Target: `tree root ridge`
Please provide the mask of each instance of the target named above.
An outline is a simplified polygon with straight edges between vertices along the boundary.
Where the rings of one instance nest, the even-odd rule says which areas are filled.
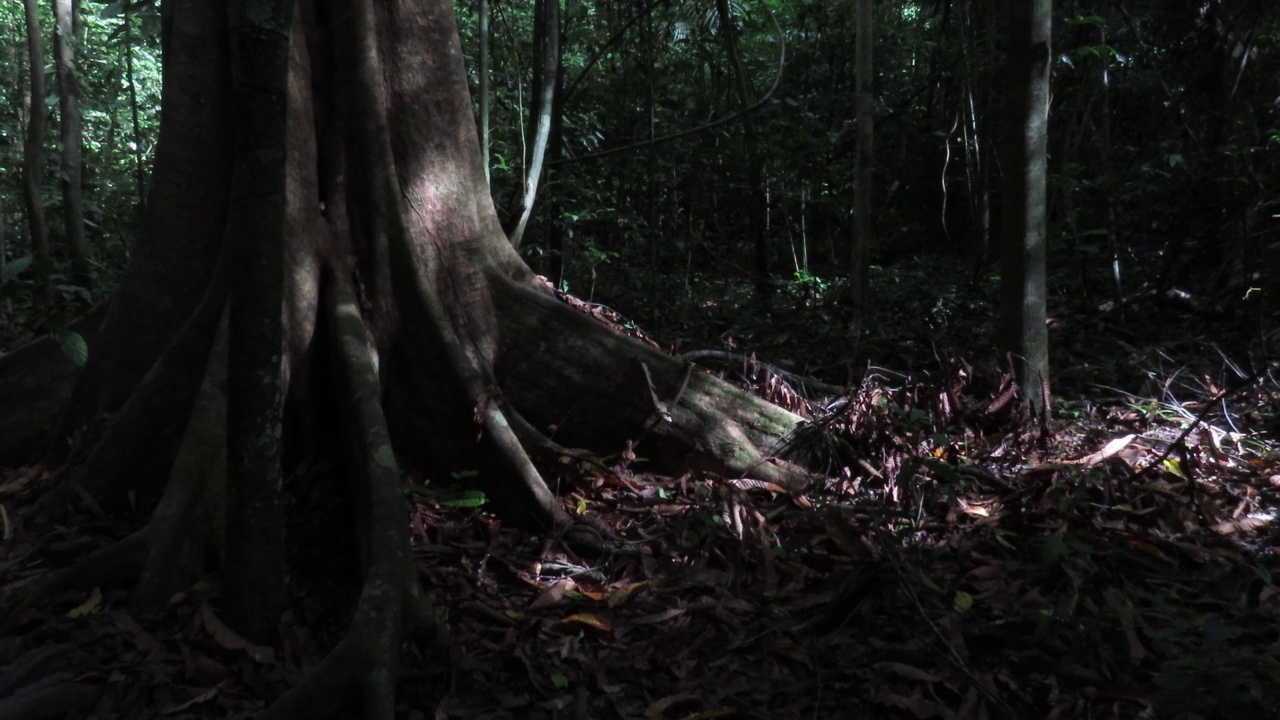
[[[322,292],[334,359],[334,379],[342,422],[343,455],[356,506],[364,584],[352,622],[345,636],[302,681],[276,701],[263,717],[269,720],[284,720],[328,714],[357,695],[361,696],[362,716],[368,720],[393,719],[401,646],[413,631],[428,629],[419,626],[430,614],[422,612],[411,557],[402,482],[381,402],[381,387],[372,342],[352,288],[329,272]]]
[[[790,439],[801,424],[801,418],[649,346],[622,335],[532,285],[495,275],[490,277],[505,348],[495,370],[510,402],[526,420],[518,429],[557,427],[558,443],[572,447],[585,447],[606,455],[644,439],[643,455],[665,470],[674,472],[695,469],[768,481],[793,490],[803,489],[816,478],[803,467],[803,457],[792,457]]]
[[[124,508],[127,495],[132,490],[136,497],[154,499],[164,489],[160,478],[165,478],[175,458],[186,424],[174,419],[187,417],[199,391],[202,375],[196,370],[209,356],[226,298],[227,284],[230,272],[229,262],[224,252],[215,270],[213,281],[192,316],[141,381],[121,410],[116,414],[84,463],[77,467],[73,480],[86,490],[107,510]],[[42,501],[46,508],[69,495],[53,494]]]

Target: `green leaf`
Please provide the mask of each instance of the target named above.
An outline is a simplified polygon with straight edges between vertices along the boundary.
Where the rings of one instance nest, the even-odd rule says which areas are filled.
[[[28,268],[33,262],[33,255],[27,255],[9,262],[0,273],[0,283],[5,283],[14,279]]]
[[[440,505],[445,507],[468,508],[474,508],[483,506],[487,502],[487,498],[483,492],[478,490],[462,490],[460,491],[448,491],[439,493],[437,500]]]
[[[1266,567],[1258,566],[1254,568],[1256,574],[1266,585],[1273,585],[1273,578],[1269,570]]]
[[[1089,16],[1083,16],[1072,18],[1066,18],[1065,23],[1070,26],[1081,25],[1086,25],[1101,26],[1105,25],[1105,19],[1094,14]]]
[[[88,359],[89,351],[86,340],[78,333],[68,330],[55,332],[54,336],[58,341],[63,353],[77,366],[84,366]]]
[[[1045,567],[1050,567],[1057,563],[1067,552],[1067,544],[1065,538],[1066,533],[1064,529],[1060,529],[1045,539],[1044,543],[1041,549],[1041,564]]]
[[[560,673],[553,673],[550,678],[552,683],[558,688],[566,688],[569,684],[569,679],[564,675]]]

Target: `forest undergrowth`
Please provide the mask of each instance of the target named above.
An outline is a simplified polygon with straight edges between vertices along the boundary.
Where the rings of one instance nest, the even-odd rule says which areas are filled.
[[[1061,302],[1051,335],[1057,376],[1049,419],[1030,422],[993,347],[991,299],[980,285],[918,295],[930,272],[891,288],[855,338],[833,321],[832,288],[782,287],[767,312],[718,290],[681,313],[657,308],[645,322],[653,340],[807,418],[794,439],[825,467],[826,480],[802,493],[696,468],[677,478],[649,470],[643,442],[610,464],[546,452],[537,459],[567,509],[587,521],[559,538],[534,537],[503,525],[458,478],[405,477],[417,569],[430,597],[449,612],[450,638],[433,647],[405,647],[402,718],[908,718],[1265,717],[1280,705],[1280,531],[1280,452],[1274,440],[1279,387],[1246,315],[1211,315],[1153,295],[1111,309],[1096,301]],[[342,636],[358,591],[356,545],[337,471],[321,462],[294,467],[291,478],[292,603],[278,648],[258,647],[238,636],[219,619],[216,577],[180,593],[159,617],[134,617],[122,586],[69,595],[8,617],[0,645],[2,717],[250,717],[298,680]],[[84,516],[56,522],[37,514],[34,501],[54,477],[34,464],[0,479],[4,527],[0,582],[10,598],[74,560],[127,534],[141,518]],[[624,332],[639,332],[606,306],[564,298]],[[623,540],[602,553],[596,532]],[[918,331],[903,326],[901,317],[928,318]]]

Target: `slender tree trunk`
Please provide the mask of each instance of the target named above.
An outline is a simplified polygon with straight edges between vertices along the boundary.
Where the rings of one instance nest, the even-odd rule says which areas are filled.
[[[768,245],[765,230],[766,199],[763,184],[763,160],[758,149],[758,136],[754,115],[750,113],[743,116],[744,139],[744,152],[748,166],[748,232],[754,256],[754,269],[757,297],[767,303],[772,293],[772,283],[770,274]],[[721,33],[730,63],[734,90],[741,107],[746,108],[752,104],[739,51],[735,21],[730,12],[727,0],[716,0]]]
[[[514,248],[519,249],[536,200],[539,181],[543,169],[555,106],[554,97],[557,80],[560,50],[559,0],[538,0],[537,24],[541,38],[539,72],[540,81],[533,109],[536,124],[532,154],[526,174],[523,194],[515,225],[507,235]]]
[[[865,308],[868,297],[869,251],[872,240],[871,197],[874,165],[873,74],[872,62],[873,38],[872,0],[855,0],[856,40],[855,44],[856,66],[855,90],[857,126],[855,165],[855,182],[853,248],[851,263],[855,310],[861,314]]]
[[[997,89],[993,77],[997,62],[998,9],[995,0],[990,0],[978,8],[981,13],[985,73],[982,73],[981,114],[985,121],[978,125],[978,134],[983,143],[979,156],[980,168],[980,194],[978,206],[978,228],[974,250],[973,280],[976,284],[993,258],[993,229],[995,217],[999,210],[994,201],[993,195],[999,188],[1000,178],[997,165],[996,136],[992,129],[995,124],[989,121],[996,106]]]
[[[85,288],[92,288],[92,275],[85,232],[82,190],[82,125],[77,74],[75,63],[75,35],[71,0],[53,0],[55,22],[54,43],[59,91],[62,163],[60,176],[67,246],[72,268],[72,279],[75,284]]]
[[[658,229],[656,147],[656,78],[657,66],[656,37],[652,14],[645,14],[645,109],[647,141],[645,159],[646,198],[645,203],[646,214],[645,233],[647,244],[649,271],[649,295],[656,302],[660,296],[659,283],[662,270],[658,262],[658,252],[660,237]]]
[[[43,41],[39,24],[38,0],[24,0],[28,46],[28,62],[30,85],[30,106],[24,150],[23,181],[24,201],[37,281],[36,303],[39,308],[48,308],[52,259],[49,251],[47,226],[42,195],[44,168],[44,145],[47,117],[44,71]]]
[[[556,84],[553,107],[553,118],[547,154],[548,185],[555,187],[550,181],[553,174],[560,171],[555,168],[555,164],[563,157],[564,138],[563,127],[565,98],[564,85],[565,73],[563,53],[566,44],[565,29],[561,28],[560,56],[557,61]],[[562,288],[564,280],[564,266],[566,247],[565,238],[566,228],[562,213],[562,208],[555,194],[551,192],[547,208],[547,234],[549,239],[550,261],[548,275],[556,288]]]
[[[1100,64],[1099,81],[1101,100],[1099,131],[1099,151],[1104,190],[1103,197],[1103,218],[1111,264],[1113,299],[1124,317],[1124,304],[1122,300],[1124,295],[1121,260],[1116,234],[1114,197],[1118,189],[1111,160],[1112,150],[1110,80],[1109,70],[1112,59],[1109,54],[1104,54],[1097,60]],[[1103,47],[1107,47],[1106,29],[1103,25],[1099,30],[1099,41]]]
[[[1045,417],[1049,370],[1046,319],[1046,211],[1047,133],[1049,106],[1049,69],[1051,57],[1051,0],[1016,0],[1011,3],[1010,44],[1007,72],[1008,117],[1005,171],[1002,282],[1004,345],[1012,353],[1019,381],[1034,417]]]
[[[136,213],[138,217],[144,216],[146,200],[145,173],[142,155],[142,133],[140,125],[136,82],[134,76],[134,61],[132,12],[127,2],[124,7],[124,44],[126,79],[128,86],[133,140],[132,145],[134,164],[134,173],[137,201]]]
[[[479,68],[479,109],[481,156],[484,167],[484,173],[486,184],[490,183],[490,102],[490,60],[489,56],[491,41],[489,0],[480,0],[478,14]]]

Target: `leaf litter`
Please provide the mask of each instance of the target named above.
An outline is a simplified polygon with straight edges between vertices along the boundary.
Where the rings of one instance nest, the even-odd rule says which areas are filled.
[[[645,471],[643,460],[608,468],[572,457],[542,458],[569,512],[589,519],[557,539],[535,538],[505,526],[476,503],[450,503],[448,489],[417,475],[406,476],[416,563],[430,599],[448,611],[449,640],[443,648],[406,646],[401,715],[410,718],[887,718],[1264,717],[1280,705],[1280,573],[1275,516],[1280,488],[1280,452],[1255,428],[1280,394],[1268,384],[1215,405],[1207,388],[1195,401],[1129,397],[1061,405],[1047,428],[1019,421],[1016,402],[991,410],[1001,385],[975,392],[972,368],[957,360],[925,380],[875,371],[843,397],[818,399],[749,359],[739,369],[745,385],[807,418],[795,439],[826,469],[827,482],[794,495],[774,485],[697,470],[676,478]],[[53,686],[73,717],[249,717],[303,675],[340,636],[354,599],[352,539],[342,527],[342,498],[319,492],[298,502],[298,515],[323,517],[292,528],[294,605],[278,648],[258,647],[227,627],[216,612],[216,583],[193,586],[156,617],[133,617],[122,588],[99,588],[9,617],[0,649],[0,704]],[[125,532],[98,520],[59,530],[31,515],[30,506],[49,473],[34,466],[16,471],[0,487],[7,536],[0,559],[4,595],[11,596],[63,563]]]

